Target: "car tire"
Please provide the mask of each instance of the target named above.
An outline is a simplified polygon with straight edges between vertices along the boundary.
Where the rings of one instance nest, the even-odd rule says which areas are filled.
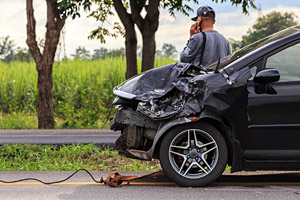
[[[160,148],[160,160],[161,166],[166,175],[176,183],[181,186],[194,187],[206,186],[218,178],[223,172],[227,163],[227,147],[224,138],[216,128],[206,123],[194,123],[190,124],[186,124],[175,127],[168,131],[161,143]]]

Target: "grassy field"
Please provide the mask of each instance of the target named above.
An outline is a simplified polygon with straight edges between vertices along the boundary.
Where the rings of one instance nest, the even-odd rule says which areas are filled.
[[[113,107],[111,104],[115,97],[112,93],[113,88],[125,80],[126,61],[122,57],[118,58],[91,61],[89,60],[65,60],[54,64],[53,73],[53,97],[55,121],[56,123],[55,128],[107,128],[109,119],[113,116]],[[34,63],[14,62],[7,64],[0,61],[0,129],[32,129],[37,128],[37,118],[36,114],[37,98],[37,74]],[[175,62],[176,61],[166,58],[155,60],[155,67]],[[139,69],[142,62],[139,60]]]
[[[74,171],[83,168],[93,171],[109,171],[113,170],[120,171],[156,171],[161,169],[158,160],[150,161],[143,161],[126,158],[118,155],[117,151],[109,149],[100,149],[94,145],[72,144],[74,145],[58,147],[51,145],[0,145],[0,171]]]

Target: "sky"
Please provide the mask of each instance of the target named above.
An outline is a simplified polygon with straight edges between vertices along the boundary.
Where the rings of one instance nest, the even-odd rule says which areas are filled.
[[[245,35],[247,31],[256,21],[258,16],[267,14],[273,11],[290,12],[294,12],[298,17],[298,24],[300,24],[300,0],[254,0],[255,4],[262,9],[260,14],[256,9],[249,8],[249,14],[242,14],[242,6],[232,6],[230,2],[220,3],[216,3],[211,0],[199,0],[199,4],[189,4],[195,11],[189,13],[190,17],[184,15],[180,13],[176,13],[176,18],[170,16],[166,10],[160,10],[159,28],[156,34],[156,43],[157,49],[160,49],[164,43],[168,43],[174,45],[179,53],[181,52],[189,38],[189,29],[193,22],[189,19],[195,15],[197,8],[203,5],[208,5],[214,8],[216,15],[216,19],[215,30],[222,34],[227,38],[231,38],[237,40],[241,40],[242,35]],[[106,38],[106,44],[101,44],[99,40],[92,40],[88,39],[90,32],[102,24],[93,18],[87,18],[83,11],[81,17],[74,20],[67,19],[63,36],[65,43],[59,50],[65,52],[68,57],[73,53],[78,46],[83,46],[92,53],[94,49],[103,47],[109,49],[113,49],[125,47],[125,41],[123,37],[113,38]],[[0,37],[10,36],[16,46],[26,47],[26,14],[25,9],[26,5],[25,0],[0,0]],[[45,36],[46,9],[46,5],[45,1],[39,0],[34,0],[34,12],[37,23],[37,38],[41,39]],[[104,26],[108,28],[115,21],[119,21],[116,13],[115,16],[108,19]],[[138,41],[138,45],[142,46],[141,36],[137,28]]]

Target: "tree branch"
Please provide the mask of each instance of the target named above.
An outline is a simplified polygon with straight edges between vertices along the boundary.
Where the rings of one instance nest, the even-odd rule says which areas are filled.
[[[60,32],[64,26],[67,16],[64,14],[60,19],[58,22],[58,26]]]
[[[54,3],[55,5],[55,2],[51,0],[46,0],[47,6],[47,21],[46,23],[47,29],[56,26],[56,23],[58,19],[56,19],[55,7]],[[52,27],[49,27],[50,26]]]
[[[39,63],[42,59],[42,55],[38,46],[36,39],[36,21],[34,17],[34,12],[33,7],[32,0],[26,0],[26,5],[27,23],[27,37],[26,42],[33,57],[36,63]]]
[[[64,13],[61,17],[58,10],[58,3],[53,1],[52,2],[52,11],[55,17],[58,30],[59,30],[59,32],[61,31],[65,23],[66,17],[67,19],[66,13]]]
[[[53,64],[56,50],[57,48],[57,44],[59,43],[59,39],[61,30],[63,27],[66,19],[66,15],[65,15],[61,18],[59,14],[58,7],[57,3],[52,0],[46,0],[47,6],[47,18],[46,27],[47,27],[45,44],[44,51],[44,55],[48,55],[43,57],[44,64],[45,63],[51,65]]]
[[[150,0],[149,3],[148,7],[147,12],[146,18],[152,19],[157,17],[158,19],[159,13],[159,8],[158,10],[160,0]]]
[[[130,0],[130,3],[132,15],[132,19],[141,31],[143,29],[142,24],[143,19],[140,14],[141,10],[136,4],[136,1],[134,0]]]
[[[129,15],[123,5],[121,0],[113,0],[114,6],[117,13],[121,21],[125,27],[126,30],[126,26],[132,23],[133,23],[131,18],[130,13]]]
[[[158,10],[160,0],[153,0],[149,1],[148,9],[147,10],[147,14],[145,18],[147,24],[151,26],[149,28],[153,31],[157,31],[159,23],[159,8]]]

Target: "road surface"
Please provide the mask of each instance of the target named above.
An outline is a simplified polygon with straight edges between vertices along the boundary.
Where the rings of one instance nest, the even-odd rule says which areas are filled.
[[[54,200],[63,199],[67,200],[98,199],[112,200],[119,199],[125,200],[128,199],[132,200],[168,199],[180,200],[191,199],[234,200],[247,199],[251,200],[270,199],[278,200],[287,199],[291,200],[296,199],[300,199],[300,173],[289,173],[270,175],[223,175],[220,180],[207,187],[201,188],[189,188],[179,187],[166,178],[162,180],[153,179],[152,182],[136,182],[137,185],[126,185],[116,188],[111,188],[102,184],[95,184],[86,173],[80,172],[67,182],[57,185],[45,185],[35,182],[27,182],[12,184],[1,184],[0,189],[1,199],[25,200],[40,199],[46,200],[49,199]],[[73,172],[0,172],[1,180],[14,180],[29,177],[33,177],[41,179],[44,181],[51,181],[60,180],[70,175]],[[99,181],[101,176],[105,177],[109,172],[91,172]],[[122,175],[128,175],[145,174],[145,172],[123,172]]]
[[[0,144],[19,144],[23,143],[28,144],[40,144],[44,145],[53,144],[67,144],[80,143],[87,144],[94,143],[98,146],[104,146],[102,145],[113,147],[114,144],[120,133],[105,129],[76,129],[78,130],[70,129],[55,129],[53,130],[0,130]]]

